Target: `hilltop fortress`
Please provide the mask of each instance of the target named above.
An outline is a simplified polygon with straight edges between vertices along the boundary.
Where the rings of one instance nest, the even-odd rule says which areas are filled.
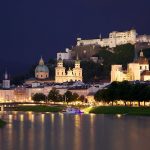
[[[102,47],[108,47],[112,48],[118,46],[116,45],[121,45],[129,43],[131,44],[135,44],[136,42],[136,37],[137,35],[136,30],[129,30],[131,31],[120,32],[114,31],[110,33],[109,32],[109,37],[107,38],[102,38],[100,37],[99,39],[95,39],[83,40],[80,38],[77,39],[77,44],[78,46],[83,45],[98,45]]]
[[[132,30],[120,32],[116,31],[110,32],[108,38],[103,38],[100,36],[99,38],[95,39],[87,39],[77,38],[77,42],[76,46],[75,46],[70,49],[68,49],[67,47],[66,52],[61,52],[57,53],[57,60],[58,60],[60,55],[61,55],[63,60],[68,60],[74,58],[78,53],[79,55],[79,57],[83,59],[84,58],[89,58],[93,57],[96,53],[104,47],[107,47],[109,51],[110,50],[111,50],[117,46],[127,44],[137,45],[136,48],[137,50],[139,46],[140,48],[138,49],[141,49],[149,47],[150,39],[150,35],[138,35],[137,31],[134,29],[130,29]]]

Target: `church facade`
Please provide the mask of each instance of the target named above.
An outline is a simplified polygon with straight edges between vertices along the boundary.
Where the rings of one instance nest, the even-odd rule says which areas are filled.
[[[121,82],[125,80],[128,81],[137,81],[135,80],[142,81],[146,81],[150,80],[150,76],[149,65],[148,59],[144,57],[142,50],[140,53],[140,57],[136,60],[131,63],[128,64],[127,69],[128,70],[123,70],[122,67],[122,65],[112,65],[111,68],[111,82],[116,81],[117,81]]]
[[[60,83],[74,81],[72,82],[77,81],[82,81],[82,68],[80,66],[80,60],[79,60],[77,56],[77,59],[75,61],[75,65],[73,69],[69,68],[69,71],[68,69],[66,73],[66,69],[63,65],[63,60],[60,58],[62,57],[60,57],[57,62],[57,67],[55,69],[55,83]]]

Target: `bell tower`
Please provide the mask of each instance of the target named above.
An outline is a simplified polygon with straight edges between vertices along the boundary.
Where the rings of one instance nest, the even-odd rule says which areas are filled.
[[[58,83],[66,82],[66,78],[65,67],[63,67],[63,61],[61,57],[61,54],[57,62],[57,67],[55,69],[55,82]]]
[[[75,61],[75,67],[73,69],[73,74],[76,82],[77,81],[82,81],[82,68],[80,66],[80,61],[78,55],[78,53]]]
[[[10,87],[10,80],[9,80],[7,71],[5,71],[3,82],[2,88],[3,87],[5,89],[9,89]]]

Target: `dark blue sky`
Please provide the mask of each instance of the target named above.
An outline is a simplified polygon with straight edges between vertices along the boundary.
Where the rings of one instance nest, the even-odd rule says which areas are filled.
[[[1,53],[0,58],[0,72],[3,72],[5,67],[12,72],[13,69],[14,72],[25,71],[33,64],[37,62],[41,55],[46,59],[56,57],[56,52],[62,50],[75,44],[77,37],[88,38],[93,38],[98,37],[100,33],[105,37],[107,36],[110,31],[116,30],[120,31],[129,29],[133,27],[136,28],[139,34],[150,34],[150,0],[3,0],[0,4],[0,49]]]

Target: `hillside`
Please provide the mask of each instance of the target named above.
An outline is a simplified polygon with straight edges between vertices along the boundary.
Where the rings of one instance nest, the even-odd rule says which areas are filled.
[[[99,63],[95,63],[92,61],[83,59],[81,62],[81,66],[83,69],[83,78],[84,82],[88,82],[104,80],[110,80],[110,76],[111,66],[113,64],[122,64],[124,69],[126,69],[128,63],[132,62],[134,58],[134,46],[130,44],[125,44],[127,45],[116,46],[118,47],[114,48],[113,52],[107,50],[107,48],[100,49],[95,55],[96,56],[103,59],[103,63],[97,62]],[[50,72],[50,79],[54,80],[56,61],[57,60],[51,59],[47,63],[48,68],[49,66]],[[16,82],[16,79],[22,80],[28,77],[34,77],[34,67],[32,67],[28,74],[25,76],[21,78],[21,77],[14,78]],[[74,66],[74,62],[72,61],[70,62],[64,62],[64,65],[67,69]],[[149,58],[150,58],[150,49],[147,49],[143,50],[145,56]]]

